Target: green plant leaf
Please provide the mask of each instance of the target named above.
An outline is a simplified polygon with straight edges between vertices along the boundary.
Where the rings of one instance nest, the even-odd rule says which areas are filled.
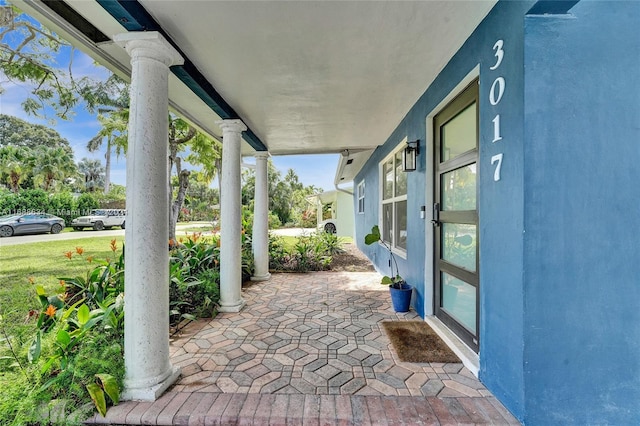
[[[100,386],[95,383],[88,383],[86,387],[95,406],[99,413],[104,417],[106,414],[106,403],[105,396],[103,390]]]
[[[120,390],[117,381],[114,377],[105,373],[100,374],[95,375],[101,382],[104,390],[115,405],[119,404]]]
[[[65,330],[60,329],[62,330],[59,330],[56,336],[56,341],[64,350],[68,347],[71,342],[71,337],[69,333]]]
[[[375,224],[372,228],[371,233],[367,234],[365,237],[365,243],[366,245],[370,245],[380,240],[381,238],[379,227]]]
[[[35,362],[39,359],[41,352],[41,341],[42,333],[39,329],[29,349],[28,354],[28,360],[31,364]]]
[[[67,320],[70,316],[75,310],[78,305],[84,301],[84,299],[81,299],[66,310],[61,319],[62,321]]]
[[[388,285],[393,284],[394,281],[393,281],[391,277],[387,276],[384,276],[381,281],[381,284]]]
[[[77,318],[80,325],[84,325],[85,324],[89,321],[90,317],[90,312],[89,307],[85,304],[83,304],[78,308],[77,313]]]

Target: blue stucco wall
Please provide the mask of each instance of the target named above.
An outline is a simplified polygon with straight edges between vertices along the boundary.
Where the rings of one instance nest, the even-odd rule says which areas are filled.
[[[386,253],[378,246],[364,246],[362,238],[378,220],[379,204],[378,163],[405,137],[432,143],[424,121],[470,71],[480,64],[479,229],[481,294],[480,379],[513,414],[526,424],[640,424],[640,257],[637,253],[640,212],[640,39],[636,30],[640,24],[640,2],[522,2],[500,1],[438,76],[385,143],[375,152],[356,179],[366,179],[365,215],[356,215],[356,242],[384,274],[388,272]],[[416,288],[415,309],[422,314],[430,299],[425,297],[433,279],[425,276],[425,226],[429,226],[430,205],[425,220],[417,220],[420,206],[425,204],[426,183],[432,171],[425,155],[420,156],[419,170],[408,175],[410,220],[408,258],[400,261],[400,271]],[[491,86],[498,76],[506,80],[504,97],[497,106],[489,102]],[[504,60],[497,70],[488,69],[495,64],[493,45],[498,38],[504,41]],[[503,153],[501,179],[495,182],[491,156]],[[502,141],[493,142],[493,118],[500,113]]]
[[[378,224],[379,198],[378,164],[405,136],[432,144],[432,135],[427,136],[426,119],[435,109],[476,66],[480,65],[480,105],[479,188],[478,201],[480,220],[479,234],[481,295],[480,379],[519,419],[524,419],[523,332],[523,252],[522,243],[523,221],[523,153],[524,147],[523,124],[523,58],[524,16],[535,2],[499,2],[456,54],[409,112],[384,145],[376,150],[356,179],[356,183],[362,179],[366,181],[365,214],[356,216],[356,240],[360,249],[372,259],[381,272],[388,273],[387,256],[379,246],[364,246],[362,240],[373,224]],[[401,273],[416,287],[415,310],[423,315],[426,304],[432,304],[431,299],[425,300],[427,289],[433,286],[433,278],[425,276],[425,257],[425,226],[430,226],[431,206],[426,206],[427,219],[419,220],[419,207],[425,204],[426,176],[434,171],[427,167],[426,150],[421,150],[419,170],[408,175],[409,195],[409,219],[408,259],[400,262]],[[506,86],[504,97],[496,107],[489,103],[489,88],[497,76],[505,77]],[[501,181],[494,183],[491,156],[502,152],[504,156]],[[488,69],[497,61],[493,47],[498,39],[503,39],[505,55],[501,66],[495,72]],[[493,143],[493,117],[501,113],[502,142]]]
[[[526,423],[535,425],[562,424],[640,424],[640,258],[638,254],[640,221],[640,38],[640,2],[603,2],[581,1],[571,9],[569,16],[536,16],[526,18],[525,55],[525,243],[525,355]]]

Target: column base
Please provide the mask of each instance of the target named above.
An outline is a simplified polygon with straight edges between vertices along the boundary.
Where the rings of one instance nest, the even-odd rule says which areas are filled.
[[[240,299],[240,301],[235,304],[229,305],[220,305],[218,309],[219,312],[228,313],[235,313],[240,312],[245,305],[247,303],[243,300],[245,299]]]
[[[124,389],[121,395],[121,400],[125,401],[129,400],[144,401],[155,401],[172,385],[176,382],[181,372],[180,368],[172,366],[167,377],[165,379],[154,385],[137,388],[128,388],[125,383]]]
[[[268,271],[266,274],[262,275],[258,275],[250,277],[250,280],[256,282],[261,281],[265,281],[270,279],[271,275]]]

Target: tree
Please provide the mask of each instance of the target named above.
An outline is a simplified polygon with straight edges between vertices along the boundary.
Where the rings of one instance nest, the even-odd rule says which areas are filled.
[[[303,214],[309,207],[305,197],[322,191],[312,186],[305,187],[299,180],[297,175],[293,169],[289,169],[283,180],[281,173],[276,168],[270,158],[267,163],[268,171],[269,210],[277,216],[282,224],[294,222],[300,225]],[[251,169],[243,170],[242,203],[250,208],[252,208],[255,190],[255,171]]]
[[[4,182],[8,183],[12,192],[16,193],[20,190],[20,185],[30,171],[29,162],[30,152],[29,148],[11,145],[0,147],[0,176]]]
[[[90,192],[94,192],[98,188],[102,187],[105,183],[105,170],[99,160],[84,158],[77,165],[79,172],[84,175],[85,189]]]
[[[70,70],[72,63],[74,50],[71,45],[14,6],[1,6],[0,11],[3,18],[3,25],[0,29],[0,69],[6,77],[8,82],[19,84],[27,84],[32,88],[31,95],[22,104],[24,110],[29,113],[37,115],[48,105],[52,107],[59,118],[67,119],[71,116],[73,108],[77,105],[81,98],[77,96],[77,87]],[[55,67],[55,58],[59,52],[66,50],[69,54],[68,72],[63,68]],[[0,94],[4,90],[0,84]]]
[[[61,147],[70,153],[73,152],[69,142],[53,129],[42,125],[33,124],[13,116],[0,114],[0,147],[10,145],[18,146],[33,149],[40,147],[45,147],[54,148]]]
[[[62,148],[52,148],[54,149],[41,148],[36,151],[36,163],[33,168],[34,178],[35,182],[42,185],[44,191],[49,191],[56,182],[61,182],[66,178],[73,176],[78,172],[72,156]]]
[[[91,152],[97,151],[106,139],[104,178],[104,192],[108,194],[110,187],[111,152],[114,146],[115,151],[118,156],[126,150],[128,134],[127,135],[128,117],[128,109],[120,109],[98,115],[98,120],[102,126],[98,134],[91,139],[87,145],[87,149]]]

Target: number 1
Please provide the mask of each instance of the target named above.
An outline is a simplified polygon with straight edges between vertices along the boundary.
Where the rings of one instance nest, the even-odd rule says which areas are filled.
[[[496,142],[502,140],[502,137],[500,133],[500,114],[497,114],[493,120],[492,121],[494,124],[494,137],[492,141],[492,142]]]

